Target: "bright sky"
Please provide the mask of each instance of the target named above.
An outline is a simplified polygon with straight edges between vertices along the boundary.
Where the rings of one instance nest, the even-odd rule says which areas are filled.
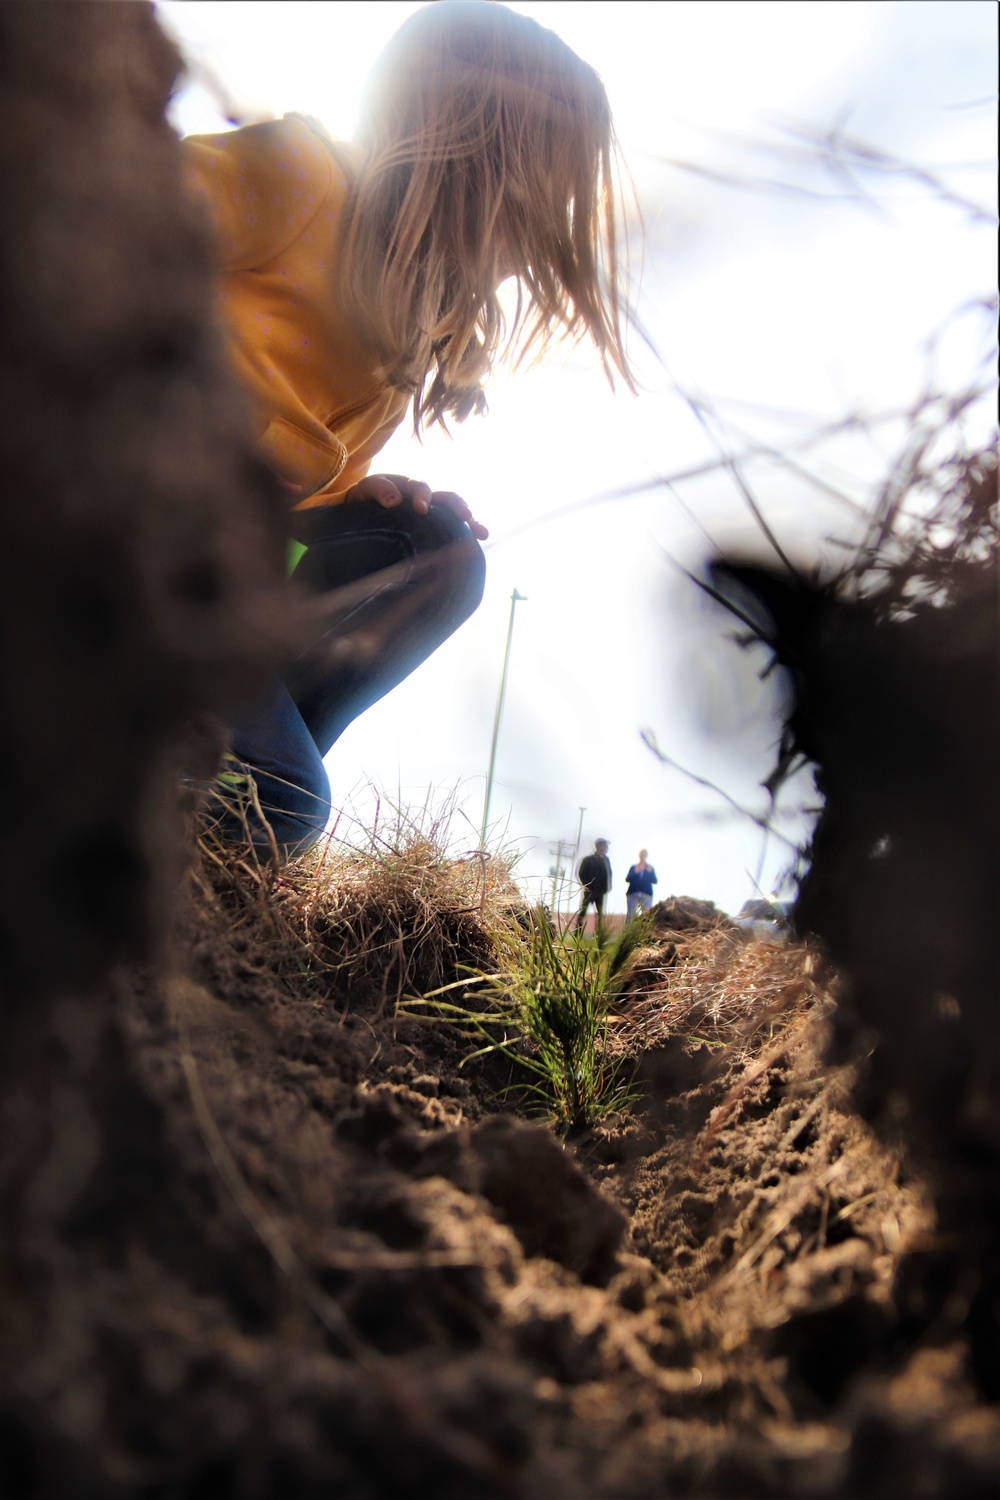
[[[520,591],[490,817],[496,840],[517,841],[526,888],[551,894],[555,843],[574,845],[582,807],[582,851],[606,835],[616,876],[611,910],[624,910],[624,872],[644,845],[661,878],[657,893],[705,896],[734,911],[755,889],[774,889],[790,853],[710,788],[658,762],[639,736],[649,726],[666,755],[759,813],[777,731],[773,711],[780,684],[756,681],[761,662],[738,652],[728,629],[670,561],[698,568],[715,547],[763,546],[739,488],[724,470],[688,473],[751,444],[793,454],[808,474],[759,456],[743,472],[782,545],[810,560],[858,523],[828,488],[866,504],[907,432],[900,419],[845,438],[817,436],[852,411],[874,418],[910,405],[930,378],[948,391],[969,385],[993,329],[987,319],[955,311],[995,286],[995,228],[965,205],[995,202],[997,8],[988,0],[633,3],[515,4],[557,32],[603,74],[646,226],[638,313],[655,352],[634,340],[643,392],[612,395],[587,347],[549,366],[494,381],[488,416],[417,445],[403,427],[383,451],[379,466],[461,492],[490,529],[487,594],[477,615],[409,680],[349,728],[327,759],[336,804],[364,820],[374,807],[370,784],[415,807],[457,791],[456,847],[476,847],[512,589]],[[193,65],[173,112],[181,133],[225,129],[219,86],[247,120],[296,111],[319,116],[335,136],[349,136],[366,70],[383,44],[415,6],[407,3],[216,3],[167,0],[158,10]],[[792,130],[821,134],[835,125],[866,144],[935,172],[955,202],[905,174],[861,170],[851,180],[825,171]],[[690,396],[711,403],[709,430],[692,415]],[[974,436],[990,432],[989,400],[972,417]]]

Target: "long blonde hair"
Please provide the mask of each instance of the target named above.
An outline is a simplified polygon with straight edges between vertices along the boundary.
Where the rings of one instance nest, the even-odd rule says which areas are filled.
[[[598,74],[553,33],[493,0],[439,0],[411,16],[384,50],[371,76],[357,137],[367,154],[351,200],[340,286],[342,298],[358,329],[375,342],[390,382],[413,393],[414,425],[464,416],[483,405],[482,386],[501,348],[520,362],[529,352],[537,357],[560,338],[591,335],[612,385],[615,371],[634,389],[622,338],[627,312],[616,173],[617,151],[607,96]],[[517,304],[508,330],[497,293],[503,280],[517,277]]]

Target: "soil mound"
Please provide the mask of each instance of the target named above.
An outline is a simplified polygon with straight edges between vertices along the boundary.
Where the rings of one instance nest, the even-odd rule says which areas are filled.
[[[1000,952],[996,938],[1000,809],[996,770],[1000,749],[1000,635],[997,614],[1000,524],[995,453],[958,456],[937,475],[930,496],[916,493],[911,516],[896,519],[882,548],[863,551],[847,573],[825,585],[752,567],[728,567],[720,571],[748,590],[768,616],[760,631],[790,674],[794,690],[781,759],[812,759],[824,802],[796,909],[797,927],[820,935],[843,976],[833,1057],[859,1059],[859,1104],[890,1140],[903,1128],[936,1187],[942,1231],[963,1246],[932,1258],[927,1271],[939,1298],[944,1284],[968,1312],[977,1381],[995,1399],[1000,1398],[1000,1032],[996,1004],[1000,986]]]
[[[124,1039],[111,1093],[104,1059],[106,1148],[64,1179],[59,1214],[34,1218],[33,1239],[7,1237],[22,1269],[9,1285],[1,1385],[11,1492],[34,1496],[122,1493],[177,1493],[396,1495],[409,1483],[443,1495],[606,1496],[987,1493],[1000,1459],[1000,1420],[975,1392],[963,1328],[948,1314],[933,1339],[906,1299],[935,1237],[930,1194],[851,1108],[848,1075],[819,1061],[833,1005],[818,959],[805,947],[736,943],[724,931],[700,935],[654,991],[613,1018],[618,1050],[637,1059],[641,1104],[568,1143],[503,1109],[507,1076],[486,1062],[461,1064],[471,1047],[451,1026],[406,1016],[361,964],[345,978],[335,911],[350,910],[336,865],[270,875],[205,853],[178,918],[173,971],[119,970],[108,993]],[[446,935],[469,892],[443,875],[437,923]],[[42,1267],[57,1268],[59,1298],[31,1295]],[[480,954],[494,939],[480,926],[471,949]],[[435,903],[423,889],[423,939]],[[447,948],[453,980],[466,955]]]
[[[650,911],[656,933],[686,933],[707,931],[715,928],[732,926],[728,915],[717,908],[713,902],[688,896],[672,896],[654,904]]]

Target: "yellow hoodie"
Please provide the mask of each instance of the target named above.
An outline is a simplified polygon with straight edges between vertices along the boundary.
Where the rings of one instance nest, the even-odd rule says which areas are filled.
[[[206,205],[215,229],[220,269],[219,303],[236,367],[256,404],[259,451],[281,477],[302,488],[299,508],[335,503],[367,472],[373,458],[403,418],[409,397],[387,383],[376,352],[362,344],[346,319],[336,290],[345,206],[360,159],[360,148],[333,142],[303,118],[292,116],[214,136],[192,136],[182,142],[190,191]]]

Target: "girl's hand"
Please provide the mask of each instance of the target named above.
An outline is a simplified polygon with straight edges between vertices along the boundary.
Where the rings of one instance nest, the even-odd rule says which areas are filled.
[[[462,497],[452,492],[432,492],[428,485],[401,475],[369,475],[359,481],[346,492],[344,499],[348,501],[373,500],[386,509],[394,508],[409,499],[416,514],[426,515],[432,503],[444,506],[467,524],[475,537],[480,540],[488,539],[488,529],[473,518],[471,509]]]
[[[486,526],[474,519],[470,508],[466,501],[459,495],[453,492],[434,491],[431,496],[431,500],[435,505],[444,506],[468,525],[473,535],[480,541],[485,540],[489,537],[489,532]]]

